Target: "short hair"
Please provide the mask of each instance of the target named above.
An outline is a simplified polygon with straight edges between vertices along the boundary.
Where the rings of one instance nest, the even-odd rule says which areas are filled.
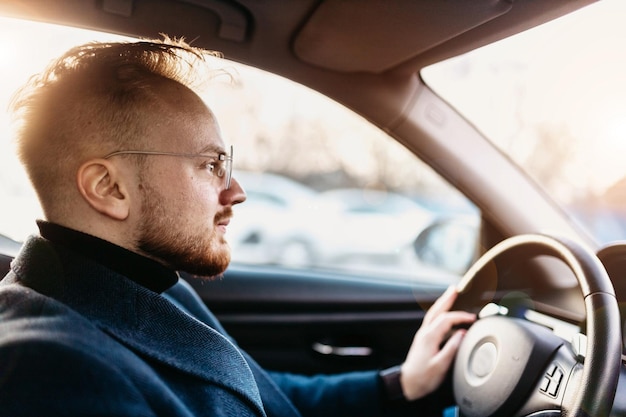
[[[76,170],[87,158],[100,156],[105,152],[129,146],[141,146],[148,123],[147,115],[158,96],[158,86],[168,80],[179,83],[194,91],[208,79],[206,60],[208,56],[221,57],[219,53],[190,46],[183,40],[171,39],[164,35],[164,40],[149,40],[133,42],[94,42],[74,47],[50,64],[43,72],[32,77],[14,96],[10,107],[17,125],[15,138],[18,155],[26,170],[44,209],[59,200],[73,182]]]

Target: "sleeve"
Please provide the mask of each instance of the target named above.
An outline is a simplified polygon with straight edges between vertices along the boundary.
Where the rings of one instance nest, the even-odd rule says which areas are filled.
[[[304,417],[323,417],[345,416],[372,417],[381,415],[381,388],[377,371],[364,371],[347,373],[335,375],[326,375],[306,376],[286,373],[270,372],[271,377],[295,405]]]
[[[408,402],[402,399],[388,399],[379,372],[375,371],[364,371],[333,375],[325,375],[307,376],[275,372],[269,372],[271,377],[297,407],[304,417],[318,417],[351,416],[366,417],[370,416],[385,417],[389,416],[400,417],[440,417],[444,415],[445,411],[454,405],[452,390],[451,374],[435,392],[419,400]]]

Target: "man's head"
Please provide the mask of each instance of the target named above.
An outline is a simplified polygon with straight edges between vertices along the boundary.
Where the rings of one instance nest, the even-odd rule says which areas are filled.
[[[225,228],[232,214],[232,206],[244,200],[246,195],[235,180],[228,190],[223,176],[217,175],[227,152],[214,116],[192,89],[200,83],[207,52],[177,41],[89,44],[74,48],[57,60],[42,74],[33,78],[16,96],[13,107],[20,123],[17,138],[18,151],[40,200],[45,215],[48,220],[89,233],[158,260],[172,267],[201,275],[214,275],[223,272],[230,259],[230,252],[224,237]]]

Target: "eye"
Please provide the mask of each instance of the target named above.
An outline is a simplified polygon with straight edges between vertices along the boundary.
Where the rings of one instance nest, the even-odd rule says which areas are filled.
[[[216,164],[214,161],[205,161],[201,163],[200,168],[203,169],[207,170],[212,173],[214,173],[215,172]]]

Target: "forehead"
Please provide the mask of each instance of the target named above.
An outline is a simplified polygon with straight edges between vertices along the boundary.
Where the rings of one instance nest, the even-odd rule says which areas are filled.
[[[158,101],[150,129],[153,137],[158,144],[160,150],[175,152],[215,153],[225,153],[225,147],[216,117],[200,97],[191,90],[177,83],[168,83],[163,89],[162,97]]]

